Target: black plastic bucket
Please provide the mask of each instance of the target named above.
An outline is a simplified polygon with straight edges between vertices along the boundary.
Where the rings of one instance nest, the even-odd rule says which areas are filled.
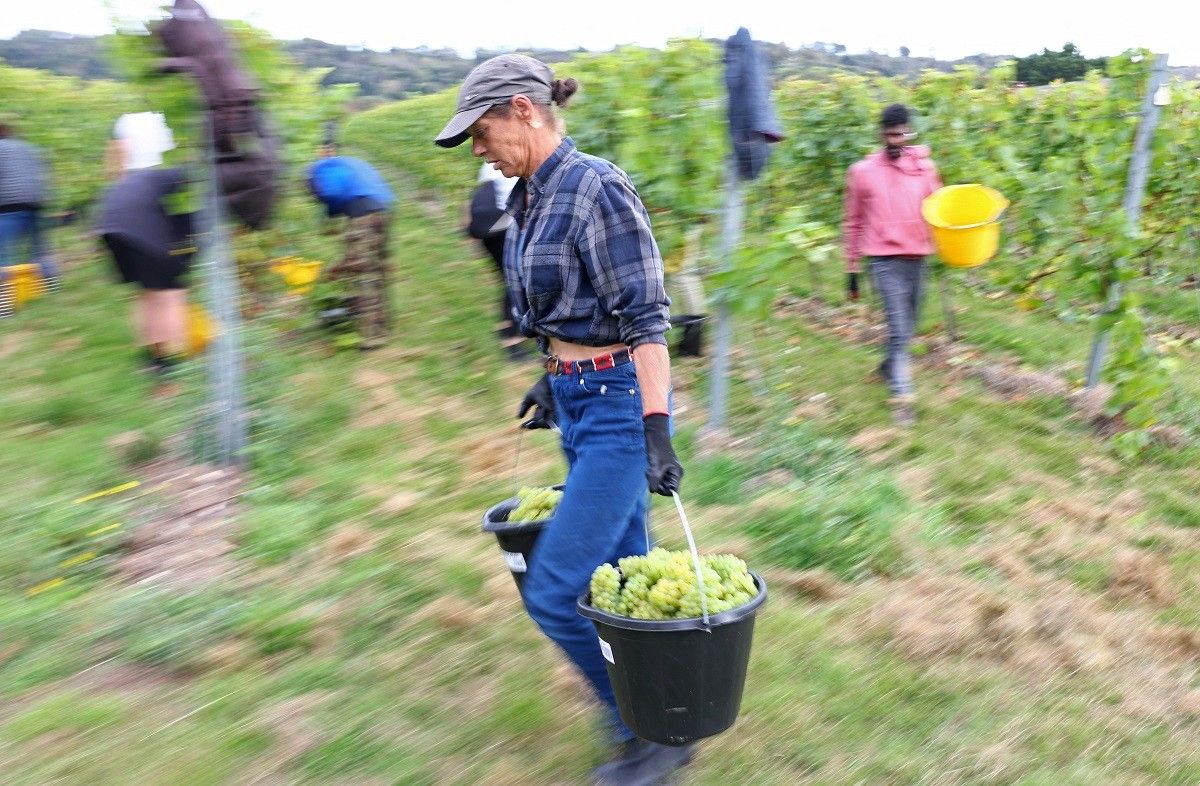
[[[760,593],[743,606],[710,616],[708,631],[700,617],[659,621],[633,619],[609,614],[592,607],[587,593],[578,600],[578,612],[594,622],[622,721],[642,739],[669,745],[680,745],[721,733],[733,725],[738,715],[748,666],[756,612],[766,599],[767,587],[761,576],[751,572]]]
[[[520,591],[523,586],[523,581],[534,546],[544,527],[549,523],[550,519],[520,522],[508,522],[508,516],[519,504],[518,498],[514,496],[495,505],[488,509],[483,518],[482,530],[496,536],[506,565],[513,577]],[[560,484],[552,487],[561,491],[564,486]]]
[[[350,296],[328,296],[321,299],[317,311],[317,321],[323,328],[330,328],[349,323],[353,317],[354,298]]]
[[[682,327],[682,335],[677,344],[677,354],[695,357],[703,356],[703,327],[709,316],[702,314],[684,314],[671,317],[672,327]]]

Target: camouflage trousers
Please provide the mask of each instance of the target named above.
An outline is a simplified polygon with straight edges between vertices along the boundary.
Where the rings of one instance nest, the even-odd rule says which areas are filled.
[[[386,341],[390,326],[388,236],[390,213],[376,212],[348,220],[345,232],[345,255],[343,261],[330,270],[330,277],[349,281],[353,298],[352,317],[364,348],[376,348]]]

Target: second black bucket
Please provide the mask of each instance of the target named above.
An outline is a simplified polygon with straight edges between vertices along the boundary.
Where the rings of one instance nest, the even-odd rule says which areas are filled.
[[[507,517],[519,504],[518,497],[512,497],[497,504],[488,509],[483,518],[482,530],[496,536],[506,565],[511,573],[519,591],[522,590],[524,578],[534,546],[544,527],[549,523],[550,519],[520,522],[510,522]],[[553,487],[557,490],[562,490],[564,485],[560,484]]]
[[[668,745],[681,745],[723,732],[734,724],[739,711],[749,661],[755,614],[766,598],[767,588],[761,576],[752,572],[759,594],[745,605],[711,616],[707,630],[700,618],[654,621],[615,616],[591,607],[587,594],[578,600],[578,612],[594,622],[621,718],[640,738]]]
[[[352,315],[353,297],[347,297],[327,296],[320,301],[317,313],[318,323],[323,327],[328,328],[349,323]]]
[[[708,320],[708,316],[703,314],[684,314],[671,317],[672,327],[678,327],[682,329],[682,335],[677,344],[677,352],[682,355],[696,357],[703,356],[703,335],[704,323]]]

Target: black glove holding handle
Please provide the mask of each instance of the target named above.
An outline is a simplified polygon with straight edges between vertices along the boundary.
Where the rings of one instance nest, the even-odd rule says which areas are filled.
[[[650,491],[665,496],[670,496],[679,489],[683,473],[683,469],[673,449],[670,436],[668,415],[661,413],[652,413],[644,416],[644,431],[648,462],[647,479]]]
[[[549,374],[544,374],[534,386],[529,389],[522,401],[516,418],[524,418],[531,408],[536,408],[532,417],[521,424],[522,429],[550,429],[556,425],[555,409],[553,396],[550,385]]]

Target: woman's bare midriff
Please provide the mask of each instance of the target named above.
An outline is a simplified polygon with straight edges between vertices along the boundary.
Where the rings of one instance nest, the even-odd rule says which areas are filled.
[[[554,338],[549,338],[549,345],[550,353],[560,359],[573,361],[584,360],[609,353],[614,353],[626,349],[625,345],[619,343],[602,347],[589,346],[567,342]]]

